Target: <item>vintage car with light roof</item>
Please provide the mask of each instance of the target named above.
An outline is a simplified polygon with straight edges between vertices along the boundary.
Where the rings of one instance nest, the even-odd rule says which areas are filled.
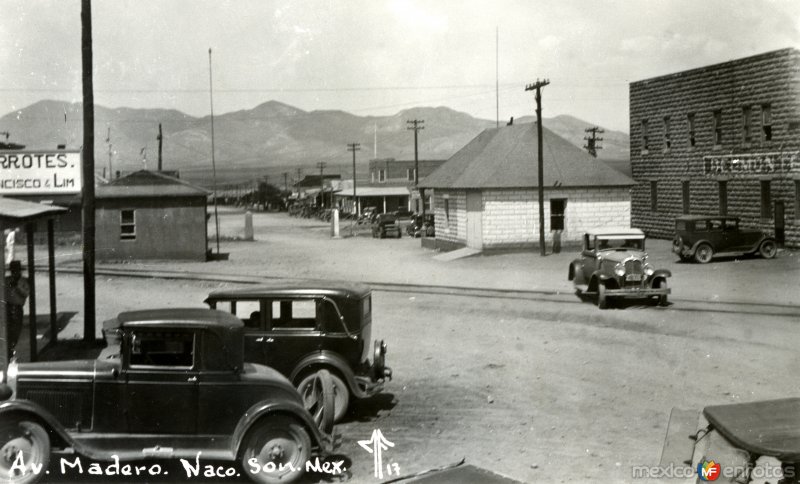
[[[777,251],[777,243],[774,237],[756,229],[748,229],[740,227],[740,218],[732,216],[712,216],[684,215],[675,219],[675,235],[673,239],[673,251],[683,261],[693,260],[702,264],[710,262],[714,256],[724,255],[758,254],[767,259],[775,258]]]
[[[645,250],[645,235],[641,230],[633,228],[621,228],[619,229],[598,229],[585,233],[583,239],[583,248],[580,258],[575,259],[569,266],[568,278],[582,294],[595,296],[599,308],[604,309],[608,306],[610,298],[644,298],[655,297],[660,305],[666,305],[669,292],[667,278],[671,277],[671,272],[664,269],[656,269],[648,260],[648,256]]]
[[[97,359],[68,361],[20,363],[11,360],[0,384],[0,482],[31,483],[43,477],[52,453],[70,454],[71,468],[78,457],[101,462],[124,462],[184,458],[194,463],[201,451],[203,460],[230,461],[255,482],[291,482],[302,475],[313,452],[318,455],[333,451],[333,439],[328,433],[332,427],[332,382],[319,380],[318,391],[304,400],[288,380],[272,368],[243,361],[243,324],[239,319],[225,312],[194,308],[126,312],[104,323],[104,333],[110,344]]]
[[[325,369],[329,371],[334,383],[335,405],[335,422],[340,421],[347,412],[352,397],[359,399],[369,398],[383,390],[385,381],[391,379],[392,371],[386,364],[387,344],[382,340],[372,342],[373,312],[371,289],[365,285],[349,282],[302,280],[280,280],[262,285],[212,291],[205,301],[210,307],[232,313],[245,322],[245,360],[262,363],[274,368],[289,378],[304,393],[318,370]]]

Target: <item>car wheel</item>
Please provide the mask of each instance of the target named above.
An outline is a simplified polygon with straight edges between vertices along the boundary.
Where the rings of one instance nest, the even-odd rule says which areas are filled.
[[[26,484],[38,482],[48,468],[50,456],[50,441],[47,431],[36,422],[11,418],[3,418],[0,428],[0,476],[0,481],[17,484]],[[21,463],[23,471],[18,470]]]
[[[598,281],[597,294],[597,304],[599,309],[607,309],[608,305],[608,300],[606,294],[606,288],[604,283]]]
[[[306,430],[296,421],[290,417],[282,415],[275,415],[267,417],[255,425],[249,432],[244,444],[244,450],[241,457],[241,465],[248,477],[254,482],[271,484],[293,482],[303,474],[305,469],[305,463],[309,460],[311,451],[311,440]]]
[[[761,243],[759,248],[759,252],[762,257],[766,259],[774,258],[777,252],[777,246],[775,242],[771,240],[766,240]]]
[[[695,261],[699,263],[704,264],[710,262],[713,256],[713,249],[709,244],[703,243],[698,246],[695,252],[694,257]]]
[[[668,302],[668,294],[662,294],[657,297],[657,304],[660,306],[667,306]],[[668,287],[667,281],[664,279],[656,279],[654,286],[656,288],[663,289],[667,289]]]
[[[336,410],[335,405],[335,400],[334,385],[331,373],[325,369],[321,369],[309,374],[301,380],[297,387],[299,393],[305,407],[313,417],[317,425],[322,432],[326,434],[330,434],[333,428],[334,418]]]

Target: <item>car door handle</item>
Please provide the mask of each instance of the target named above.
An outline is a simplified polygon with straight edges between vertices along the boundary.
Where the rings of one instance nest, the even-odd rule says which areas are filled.
[[[197,377],[196,376],[192,376],[187,379],[187,382],[195,382],[197,381]]]
[[[270,343],[274,342],[274,339],[270,337],[265,339],[265,337],[260,337],[255,340],[257,342],[265,342]]]

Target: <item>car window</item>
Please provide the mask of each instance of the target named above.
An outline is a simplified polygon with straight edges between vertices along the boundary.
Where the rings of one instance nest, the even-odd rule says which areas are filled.
[[[188,369],[194,367],[195,343],[195,334],[190,332],[140,331],[133,331],[131,335],[130,362],[130,367],[163,367]]]
[[[738,223],[737,225],[737,220],[733,219],[728,219],[724,221],[724,228],[727,232],[728,231],[736,230]]]
[[[276,330],[288,330],[307,329],[312,330],[317,328],[317,302],[313,299],[297,299],[295,300],[275,300],[271,302],[270,327]]]
[[[707,223],[707,230],[712,231],[721,231],[722,229],[722,221],[720,220],[709,220]]]
[[[215,305],[215,309],[231,313],[241,319],[244,323],[246,328],[256,329],[260,329],[261,314],[260,301],[256,300],[235,300],[233,301],[218,301]]]
[[[679,231],[692,231],[693,229],[693,225],[694,225],[692,221],[678,220],[676,222],[676,230]]]
[[[626,250],[630,249],[637,250],[643,250],[643,246],[644,238],[597,238],[597,246],[599,250]]]

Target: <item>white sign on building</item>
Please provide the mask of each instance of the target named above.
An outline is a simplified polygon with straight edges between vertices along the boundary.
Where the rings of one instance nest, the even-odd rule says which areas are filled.
[[[81,157],[80,152],[74,151],[0,151],[0,195],[74,194],[80,192],[82,187],[81,170]]]

